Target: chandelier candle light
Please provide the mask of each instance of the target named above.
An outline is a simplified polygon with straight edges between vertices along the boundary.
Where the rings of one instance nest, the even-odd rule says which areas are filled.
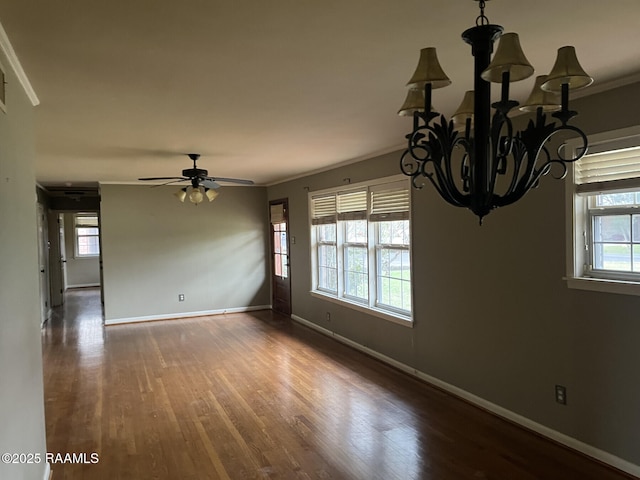
[[[578,113],[569,109],[569,90],[589,86],[594,80],[581,68],[572,45],[559,48],[557,59],[549,75],[537,77],[532,93],[519,110],[536,114],[535,120],[530,120],[524,130],[515,133],[508,113],[520,104],[509,98],[509,84],[530,77],[534,70],[523,53],[516,33],[503,33],[503,26],[490,24],[484,13],[485,0],[473,0],[479,2],[480,13],[475,26],[462,33],[463,40],[471,45],[474,58],[474,90],[466,92],[462,102],[449,122],[431,107],[432,90],[450,85],[451,81],[441,68],[434,48],[423,48],[414,74],[407,84],[409,91],[405,102],[398,113],[403,116],[413,116],[413,131],[407,135],[408,145],[400,160],[402,173],[411,177],[414,188],[423,188],[421,177],[429,179],[441,197],[452,205],[470,209],[481,220],[493,209],[514,203],[532,188],[536,187],[541,177],[549,173],[553,165],[559,165],[560,171],[554,178],[565,178],[568,163],[578,161],[587,151],[587,138],[581,130],[567,123]],[[571,158],[566,158],[559,147],[555,159],[545,145],[557,133],[562,131],[582,139],[582,145]],[[501,99],[491,105],[491,82],[501,83]],[[560,123],[547,120],[546,112],[550,112]],[[499,37],[500,41],[492,60],[493,44]],[[496,110],[491,118],[491,106]]]

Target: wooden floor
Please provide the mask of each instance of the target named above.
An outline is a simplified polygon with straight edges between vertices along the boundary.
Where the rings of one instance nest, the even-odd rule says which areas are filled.
[[[47,450],[54,453],[74,453],[99,454],[98,464],[52,464],[53,480],[72,479],[109,480],[186,479],[277,479],[484,480],[609,480],[630,478],[469,405],[332,340],[267,311],[106,327],[102,327],[98,289],[85,289],[69,292],[65,306],[46,325],[43,338]]]

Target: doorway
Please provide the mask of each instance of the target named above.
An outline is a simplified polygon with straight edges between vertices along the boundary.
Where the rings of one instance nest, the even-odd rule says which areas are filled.
[[[288,199],[269,201],[270,211],[271,253],[272,272],[271,276],[272,292],[272,309],[277,312],[287,315],[291,315],[291,293],[289,243],[288,220]]]
[[[38,202],[37,207],[38,250],[39,270],[39,286],[41,305],[41,327],[46,322],[50,315],[51,311],[51,300],[49,284],[49,244],[47,220],[44,207]]]

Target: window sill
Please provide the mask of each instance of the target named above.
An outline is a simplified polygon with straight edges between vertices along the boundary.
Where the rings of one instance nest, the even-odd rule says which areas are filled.
[[[407,327],[412,328],[413,326],[413,320],[407,317],[398,315],[379,309],[372,308],[361,304],[332,296],[319,291],[311,291],[310,294],[315,297],[335,303],[379,318]]]
[[[640,282],[604,279],[585,277],[565,277],[568,288],[592,291],[629,295],[640,296]]]

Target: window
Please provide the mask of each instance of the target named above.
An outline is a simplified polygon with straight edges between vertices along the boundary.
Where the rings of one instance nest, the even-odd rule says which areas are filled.
[[[98,216],[94,213],[76,213],[74,218],[76,257],[91,257],[98,256],[100,252],[99,247],[99,235]]]
[[[574,165],[571,197],[573,210],[568,218],[573,218],[571,250],[569,254],[568,276],[572,287],[621,293],[640,294],[640,129],[627,129],[595,138],[589,153]]]
[[[411,321],[411,283],[410,238],[410,189],[407,181],[387,181],[355,185],[346,188],[310,193],[310,214],[311,220],[313,292],[356,308],[363,308],[390,320]]]

